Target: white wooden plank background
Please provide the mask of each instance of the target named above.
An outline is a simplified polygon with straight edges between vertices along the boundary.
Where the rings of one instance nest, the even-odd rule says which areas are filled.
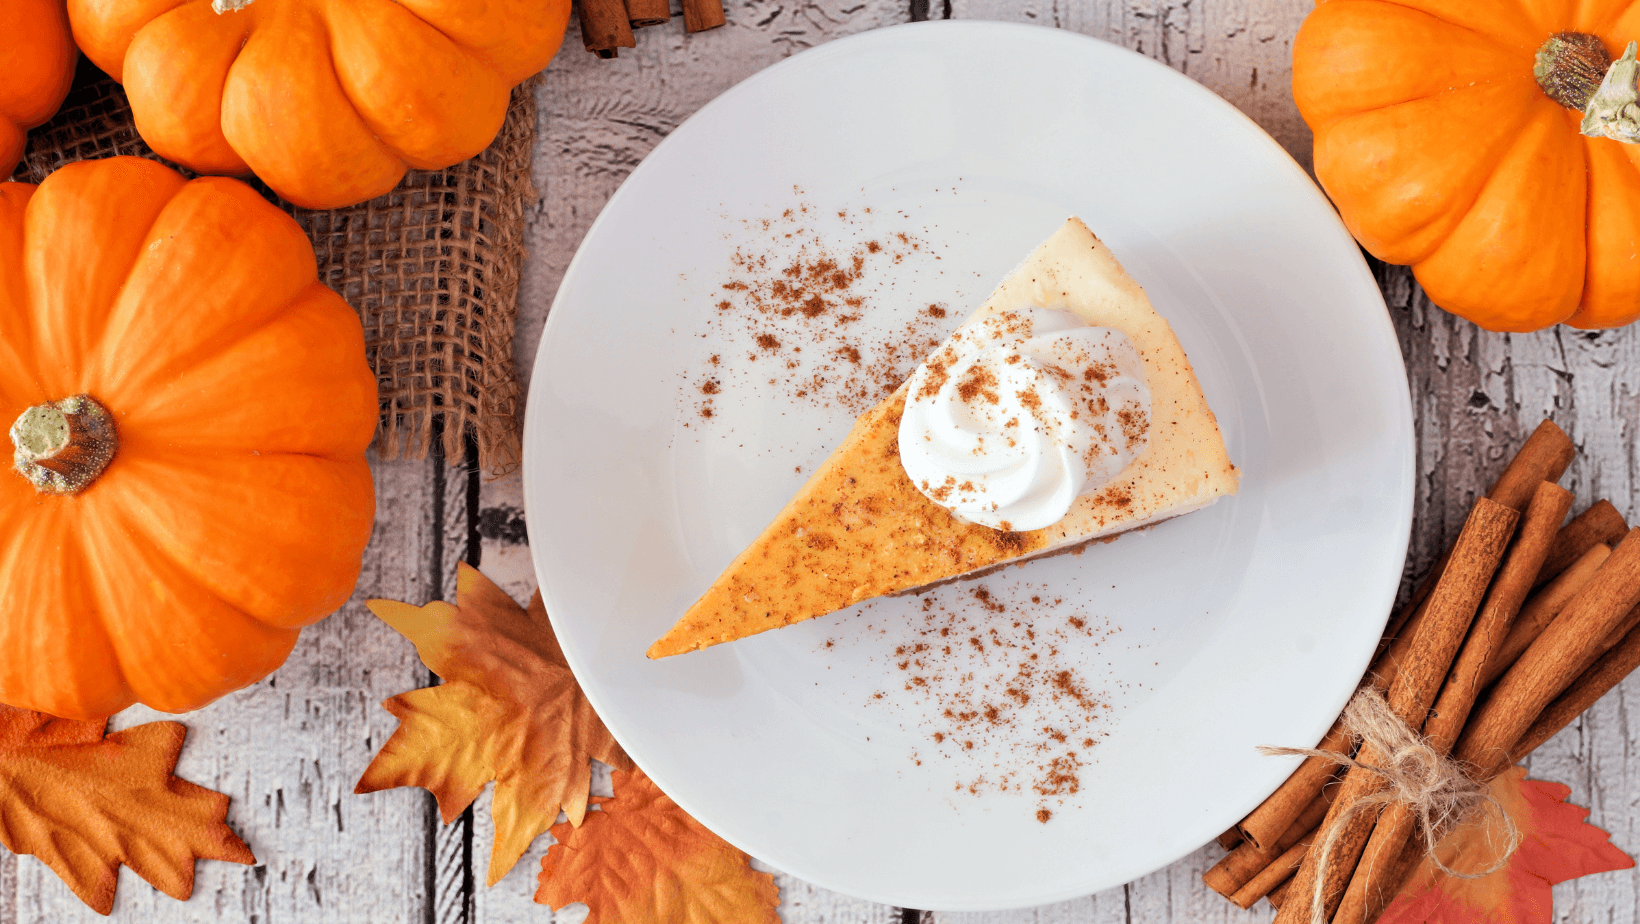
[[[171,902],[124,870],[114,920],[162,924],[199,921],[481,924],[528,921],[576,923],[585,913],[572,907],[555,915],[530,901],[546,837],[493,890],[481,887],[491,835],[485,796],[467,817],[442,827],[430,797],[409,789],[353,797],[352,785],[395,723],[377,704],[390,694],[431,682],[408,644],[374,619],[358,602],[372,595],[418,601],[451,594],[456,561],[476,561],[522,601],[533,587],[517,478],[488,483],[438,460],[376,465],[380,515],[360,586],[345,610],[309,632],[277,675],[186,719],[192,732],[178,772],[234,796],[229,820],[258,853],[258,867],[201,862],[193,901]],[[1310,3],[1297,0],[731,0],[726,28],[686,38],[677,24],[639,32],[639,48],[602,62],[581,51],[574,27],[541,89],[535,179],[542,197],[532,217],[516,356],[527,374],[552,295],[582,236],[610,194],[662,137],[721,91],[784,56],[843,35],[911,19],[970,18],[1022,21],[1083,32],[1141,51],[1216,90],[1265,128],[1302,164],[1308,165],[1310,136],[1291,103],[1290,42]],[[1640,340],[1630,331],[1594,334],[1558,329],[1530,335],[1489,335],[1430,306],[1403,268],[1376,267],[1407,360],[1418,428],[1420,477],[1409,574],[1420,573],[1451,538],[1488,471],[1547,413],[1568,430],[1582,451],[1565,481],[1583,505],[1605,496],[1633,519],[1640,391]],[[1243,913],[1203,887],[1199,876],[1220,854],[1210,845],[1164,870],[1085,899],[1020,912],[983,914],[922,913],[849,899],[779,873],[786,924],[1028,924],[1265,921],[1268,907]],[[1621,849],[1640,852],[1640,763],[1631,758],[1640,725],[1625,704],[1640,692],[1638,677],[1611,694],[1530,760],[1533,775],[1564,782]],[[97,920],[39,862],[0,852],[0,924]],[[1640,872],[1604,874],[1556,887],[1556,921],[1640,921]],[[126,714],[115,725],[137,724],[154,716]]]

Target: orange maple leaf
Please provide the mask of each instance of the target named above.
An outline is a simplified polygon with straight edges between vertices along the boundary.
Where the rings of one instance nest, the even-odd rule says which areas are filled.
[[[1585,822],[1590,810],[1564,802],[1571,789],[1558,783],[1525,779],[1525,768],[1515,767],[1493,780],[1489,789],[1523,835],[1520,846],[1504,868],[1478,879],[1459,879],[1443,874],[1428,857],[1424,858],[1379,920],[1379,924],[1469,924],[1483,920],[1495,924],[1548,924],[1552,919],[1552,885],[1585,875],[1634,867],[1634,861],[1609,842],[1609,834]],[[1482,821],[1461,826],[1440,841],[1436,851],[1448,867],[1462,872],[1482,870],[1491,865],[1505,839],[1501,822],[1494,813]]]
[[[225,824],[230,797],[172,776],[187,730],[177,722],[154,722],[105,735],[106,720],[82,721],[59,719],[37,712],[0,705],[0,843],[16,854],[34,854],[51,868],[83,902],[104,916],[112,912],[120,867],[123,863],[156,888],[181,901],[192,895],[196,858],[217,859],[250,865],[256,862],[250,850]]]
[[[552,826],[561,809],[577,827],[587,813],[592,757],[621,769],[632,764],[594,712],[567,665],[537,592],[527,611],[478,571],[463,563],[458,570],[456,604],[438,601],[420,607],[381,599],[366,603],[375,614],[414,643],[422,661],[446,683],[393,696],[382,704],[401,724],[366,769],[354,791],[361,794],[402,786],[420,786],[435,795],[445,824],[458,817],[493,779],[496,784],[492,806],[496,832],[487,881],[492,886],[510,871],[535,837]]]
[[[615,798],[595,800],[603,810],[590,814],[578,830],[566,824],[553,827],[552,834],[558,840],[543,859],[535,901],[556,908],[582,901],[591,909],[585,924],[603,921],[624,924],[778,924],[779,892],[772,875],[751,869],[748,855],[722,840],[678,807],[641,770],[614,774]]]

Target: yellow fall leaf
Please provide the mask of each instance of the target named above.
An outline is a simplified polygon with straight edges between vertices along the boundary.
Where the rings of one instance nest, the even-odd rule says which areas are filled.
[[[383,704],[401,723],[362,775],[355,792],[367,793],[400,786],[424,787],[435,796],[446,824],[460,815],[492,779],[496,784],[492,807],[496,835],[487,880],[492,886],[510,871],[535,837],[549,829],[562,809],[574,827],[582,823],[588,803],[592,757],[623,770],[633,765],[592,709],[567,665],[537,592],[526,611],[477,570],[463,564],[458,571],[456,603],[437,601],[419,607],[393,601],[369,600],[370,610],[414,643],[423,662],[445,683],[393,696]]]

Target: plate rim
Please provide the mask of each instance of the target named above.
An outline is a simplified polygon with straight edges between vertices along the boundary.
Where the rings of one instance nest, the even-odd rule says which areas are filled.
[[[1269,133],[1233,104],[1194,79],[1148,56],[1100,38],[1052,26],[999,21],[954,19],[899,23],[845,36],[785,57],[734,84],[693,112],[654,147],[611,194],[585,232],[556,289],[536,349],[523,426],[521,474],[526,523],[539,508],[531,472],[531,434],[539,431],[542,401],[534,400],[545,378],[534,374],[553,339],[560,303],[586,260],[586,242],[593,239],[610,214],[610,206],[631,194],[634,179],[645,175],[656,155],[667,149],[703,115],[730,104],[751,87],[803,62],[830,55],[844,54],[854,46],[898,40],[884,36],[936,31],[1013,34],[1131,59],[1142,70],[1148,67],[1158,80],[1232,114],[1289,170],[1297,174],[1303,187],[1333,216],[1327,230],[1357,252],[1349,268],[1383,311],[1374,314],[1368,326],[1375,327],[1393,349],[1393,364],[1400,372],[1393,418],[1388,428],[1402,436],[1406,449],[1399,463],[1400,483],[1406,486],[1397,516],[1398,558],[1404,561],[1410,542],[1416,492],[1416,433],[1404,357],[1380,287],[1332,203],[1315,181]],[[1083,887],[1042,891],[1031,904],[1016,901],[904,902],[905,896],[875,894],[800,868],[804,865],[771,858],[784,852],[753,851],[707,822],[692,800],[679,799],[669,791],[665,781],[650,774],[650,779],[685,811],[736,848],[792,876],[833,891],[882,904],[940,911],[993,911],[1037,907],[1093,894]],[[551,588],[542,565],[544,544],[530,545],[531,566],[555,633],[559,632]],[[1400,589],[1400,571],[1379,594],[1386,621]],[[606,727],[630,757],[648,748],[633,748],[629,736],[607,722]],[[1129,882],[1174,864],[1208,842],[1202,842],[1134,877]],[[1352,665],[1352,677],[1365,672],[1373,652],[1369,646]],[[583,685],[583,693],[602,719],[601,696]],[[566,646],[563,654],[580,682],[579,657]],[[1336,698],[1334,713],[1340,712],[1356,688],[1352,685]],[[1266,791],[1252,800],[1249,809],[1268,796]]]

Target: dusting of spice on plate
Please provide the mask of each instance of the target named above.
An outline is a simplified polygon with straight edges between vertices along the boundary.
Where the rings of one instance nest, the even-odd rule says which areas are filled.
[[[940,260],[923,240],[907,230],[886,230],[870,210],[824,209],[801,202],[774,217],[742,221],[746,234],[731,254],[728,269],[715,291],[715,309],[700,336],[711,341],[716,351],[692,373],[686,395],[693,404],[685,424],[700,425],[719,416],[718,402],[732,396],[737,389],[778,390],[785,398],[855,416],[887,397],[947,335],[952,323],[949,306],[933,302],[908,313],[887,280],[888,270],[911,259]],[[884,328],[883,317],[899,318]]]
[[[914,629],[887,637],[894,646],[887,654],[900,687],[873,692],[868,706],[892,705],[903,716],[902,727],[919,732],[925,744],[910,758],[917,765],[935,757],[952,761],[958,770],[952,792],[970,797],[992,792],[1029,795],[1036,820],[1046,823],[1061,805],[1082,790],[1082,776],[1114,716],[1117,683],[1097,684],[1089,675],[1087,653],[1121,631],[1109,619],[1091,615],[1040,585],[1005,586],[984,582],[947,585],[922,594]]]

